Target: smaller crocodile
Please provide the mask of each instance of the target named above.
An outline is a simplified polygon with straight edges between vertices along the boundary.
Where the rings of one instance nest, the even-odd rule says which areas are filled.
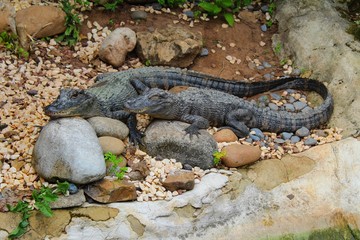
[[[333,100],[327,89],[322,83],[315,80],[307,79],[299,79],[278,88],[278,90],[291,86],[291,88],[318,92],[324,100],[322,104],[318,107],[304,112],[293,113],[285,111],[276,111],[266,108],[260,108],[255,104],[248,101],[226,93],[210,89],[202,89],[190,87],[180,93],[174,94],[158,88],[146,89],[142,94],[135,98],[127,101],[124,103],[125,110],[136,113],[148,114],[153,117],[163,119],[183,121],[192,124],[185,129],[186,133],[191,135],[199,133],[199,129],[205,129],[211,126],[219,127],[224,126],[233,130],[238,137],[246,137],[249,133],[249,129],[254,127],[259,128],[265,131],[276,132],[280,132],[287,131],[292,132],[302,127],[306,127],[312,129],[326,123],[329,119],[333,110]]]

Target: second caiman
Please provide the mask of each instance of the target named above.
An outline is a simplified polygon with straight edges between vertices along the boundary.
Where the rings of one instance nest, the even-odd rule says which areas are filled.
[[[271,90],[284,84],[299,79],[295,77],[285,78],[261,82],[247,83],[249,82],[228,80],[197,72],[177,68],[155,67],[143,67],[145,68],[134,69],[113,73],[106,73],[98,76],[95,84],[86,90],[78,89],[61,89],[59,97],[51,104],[45,108],[45,114],[53,118],[72,117],[77,116],[87,118],[98,116],[103,116],[127,121],[130,131],[130,140],[135,143],[139,142],[141,137],[140,133],[136,131],[136,119],[134,114],[124,111],[124,103],[128,100],[137,96],[141,86],[137,86],[136,82],[140,82],[148,87],[153,87],[165,89],[169,89],[175,86],[191,86],[201,88],[208,88],[226,92],[239,97],[250,96]]]

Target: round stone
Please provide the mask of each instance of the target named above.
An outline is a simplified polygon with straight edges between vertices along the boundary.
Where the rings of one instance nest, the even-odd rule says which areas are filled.
[[[292,75],[297,76],[299,76],[301,74],[301,70],[297,68],[295,68],[294,70],[293,68]]]
[[[274,78],[272,74],[268,73],[266,74],[265,74],[262,76],[266,79],[264,80],[270,80]]]
[[[293,133],[292,133],[285,132],[281,133],[282,138],[285,140],[286,140],[290,139],[293,135]]]
[[[131,18],[135,20],[145,20],[147,17],[147,13],[144,11],[135,11],[131,12]]]
[[[230,167],[238,167],[255,162],[259,159],[261,155],[261,151],[259,147],[257,146],[252,146],[236,144],[234,144],[224,147],[222,151],[226,153],[225,157],[222,158],[222,162],[225,166]]]
[[[200,54],[200,56],[205,57],[203,56],[208,56],[209,54],[209,50],[206,48],[202,48]]]
[[[273,66],[271,64],[265,61],[264,60],[263,65],[265,68],[270,68]]]
[[[124,152],[125,146],[124,144],[120,139],[108,136],[104,136],[98,138],[104,154],[105,153],[111,152],[115,155],[119,155]]]
[[[264,68],[264,66],[260,66],[262,65],[258,66],[257,65],[257,70],[263,70]]]
[[[280,144],[286,143],[285,142],[285,140],[283,139],[278,138],[274,139],[274,142]]]
[[[184,13],[187,17],[192,18],[194,18],[194,12],[189,10],[190,11],[185,11]]]
[[[250,130],[251,132],[255,132],[255,134],[254,135],[258,136],[260,139],[264,139],[264,135],[262,131],[258,128],[251,128]]]
[[[305,145],[309,146],[313,146],[317,144],[317,140],[316,140],[313,138],[307,138],[304,142]]]
[[[306,127],[302,127],[296,131],[295,134],[300,137],[305,137],[309,135],[310,133],[309,129],[306,128]]]
[[[79,190],[77,186],[75,184],[71,183],[70,182],[68,190],[70,194],[76,194]]]
[[[267,30],[267,26],[264,24],[262,25],[261,26],[261,30],[264,32],[268,31]]]
[[[129,130],[127,126],[122,122],[118,120],[104,117],[93,117],[88,119],[88,121],[94,129],[98,137],[105,136],[110,136],[121,139],[121,140],[125,139],[128,135],[129,134]]]
[[[296,136],[292,136],[290,139],[291,143],[294,144],[300,141],[300,137]]]
[[[216,142],[233,142],[238,140],[238,138],[234,132],[230,129],[222,129],[214,134],[213,136]]]
[[[261,11],[264,13],[268,12],[269,10],[269,9],[268,5],[264,5],[261,7]]]

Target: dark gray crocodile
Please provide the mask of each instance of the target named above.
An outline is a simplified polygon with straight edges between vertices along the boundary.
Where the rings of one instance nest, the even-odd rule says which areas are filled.
[[[153,117],[162,119],[177,120],[183,121],[192,124],[184,130],[190,135],[199,133],[198,130],[207,128],[210,126],[225,126],[232,129],[238,137],[243,137],[249,134],[249,127],[254,127],[259,128],[265,131],[276,132],[281,132],[285,131],[292,132],[302,127],[306,127],[312,129],[326,123],[332,114],[333,108],[333,100],[326,87],[321,83],[317,81],[309,79],[299,79],[280,87],[277,89],[288,88],[290,85],[292,88],[318,92],[324,100],[322,104],[318,107],[305,112],[293,113],[285,111],[274,111],[267,108],[260,108],[256,105],[250,102],[232,95],[209,89],[202,89],[190,87],[180,93],[174,94],[158,88],[147,89],[140,95],[136,98],[128,100],[124,105],[125,110],[135,113],[139,113],[148,114]]]
[[[293,81],[298,78],[284,78],[270,81],[249,83],[240,81],[231,81],[205,74],[176,68],[152,67],[148,67],[112,73],[101,74],[97,78],[97,83],[85,90],[73,89],[62,89],[58,98],[51,104],[45,108],[45,114],[53,118],[79,116],[85,118],[96,116],[104,116],[121,120],[127,120],[130,131],[130,140],[136,143],[140,139],[140,135],[136,130],[136,123],[135,116],[130,114],[124,110],[123,105],[126,100],[136,97],[139,91],[143,87],[136,84],[139,81],[148,87],[155,87],[165,89],[169,89],[175,86],[189,86],[214,89],[229,93],[239,97],[250,96],[263,92],[268,91],[274,88]]]

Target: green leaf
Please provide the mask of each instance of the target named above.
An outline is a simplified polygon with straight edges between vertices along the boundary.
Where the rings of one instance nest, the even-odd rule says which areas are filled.
[[[11,240],[12,239],[17,238],[21,236],[25,233],[26,233],[26,228],[23,228],[19,226],[11,232],[8,236]]]
[[[48,203],[40,202],[35,202],[35,205],[43,215],[47,217],[51,217],[53,214],[53,213]]]
[[[224,13],[225,20],[227,21],[227,22],[231,27],[234,26],[234,18],[232,13]]]
[[[199,3],[199,6],[205,10],[207,12],[213,15],[216,15],[221,12],[222,8],[219,7],[213,3],[206,2],[203,2]]]
[[[58,192],[65,195],[66,194],[68,190],[70,185],[67,181],[61,182],[57,181],[57,187],[56,192]]]
[[[223,8],[229,8],[233,6],[233,1],[231,0],[217,0],[215,1],[216,5],[221,6]]]

